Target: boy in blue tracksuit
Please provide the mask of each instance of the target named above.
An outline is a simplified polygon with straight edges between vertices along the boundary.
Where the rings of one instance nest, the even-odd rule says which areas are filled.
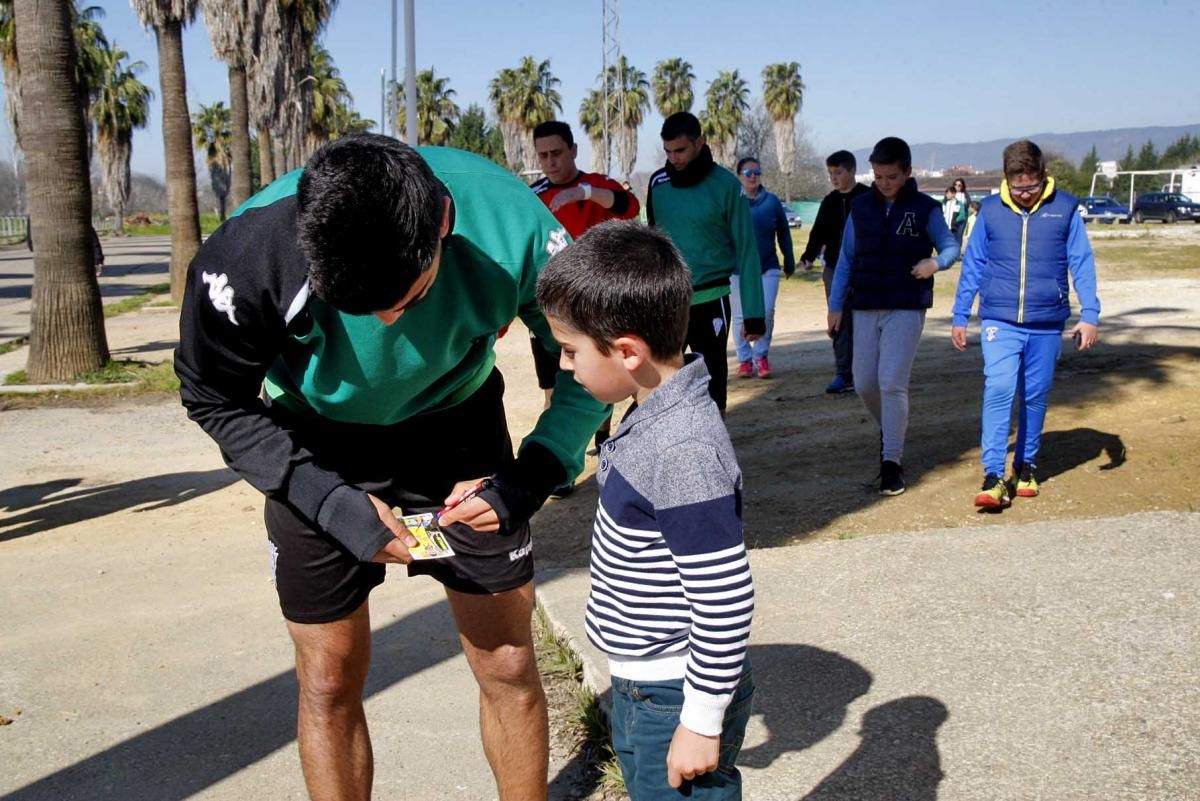
[[[869,159],[874,177],[872,189],[852,202],[828,299],[828,333],[833,338],[841,328],[848,300],[853,312],[853,374],[856,391],[880,429],[880,494],[894,497],[906,491],[902,463],[909,408],[908,382],[927,311],[932,305],[935,273],[949,268],[959,256],[959,248],[947,226],[937,201],[918,191],[911,169],[911,151],[905,140],[887,136],[876,144]]]
[[[1008,145],[1003,156],[1005,178],[1000,193],[983,199],[965,254],[953,312],[952,342],[959,352],[966,349],[966,327],[977,293],[980,297],[981,339],[985,376],[981,445],[984,482],[974,501],[977,507],[999,509],[1011,504],[1009,483],[1003,479],[1013,400],[1018,399],[1019,417],[1013,464],[1013,479],[1016,495],[1031,498],[1039,494],[1036,470],[1041,434],[1066,320],[1070,315],[1068,273],[1081,306],[1081,320],[1070,330],[1079,349],[1086,350],[1097,342],[1100,305],[1097,295],[1094,258],[1074,196],[1059,190],[1046,174],[1043,154],[1035,143],[1025,140]]]

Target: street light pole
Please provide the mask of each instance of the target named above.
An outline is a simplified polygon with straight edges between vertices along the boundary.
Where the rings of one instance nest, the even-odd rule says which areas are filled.
[[[405,0],[405,34],[406,68],[405,84],[406,88],[406,139],[408,144],[414,147],[418,144],[416,103],[417,105],[415,38],[415,0]]]

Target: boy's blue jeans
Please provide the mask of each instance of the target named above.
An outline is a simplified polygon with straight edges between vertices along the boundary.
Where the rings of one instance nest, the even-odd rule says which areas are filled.
[[[1036,464],[1055,366],[1062,348],[1062,332],[1058,329],[1036,329],[999,321],[984,319],[981,326],[981,347],[984,360],[985,382],[982,413],[981,460],[985,474],[1004,475],[1014,397],[1018,404],[1018,426],[1013,464]]]
[[[688,798],[706,801],[742,801],[741,775],[734,764],[740,752],[751,710],[754,684],[748,663],[725,714],[720,741],[719,765],[715,771],[699,776],[676,789],[668,784],[666,760],[672,738],[679,723],[683,700],[683,679],[639,682],[613,676],[612,730],[614,750],[618,758],[631,801],[657,801],[661,799]]]

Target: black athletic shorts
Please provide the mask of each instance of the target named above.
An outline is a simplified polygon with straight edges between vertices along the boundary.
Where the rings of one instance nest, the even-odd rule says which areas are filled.
[[[392,426],[353,425],[288,414],[276,404],[272,412],[302,446],[312,451],[320,465],[337,473],[354,485],[409,514],[438,511],[455,482],[491,475],[514,458],[503,407],[503,379],[497,369],[471,397],[456,406],[422,415]],[[341,619],[353,612],[384,579],[385,565],[359,561],[341,545],[284,502],[267,498],[265,516],[275,580],[284,617],[297,623],[322,623]],[[508,535],[477,531],[459,523],[443,530],[456,555],[447,559],[414,562],[408,566],[409,575],[429,575],[456,591],[477,594],[497,593],[520,587],[532,579],[534,573],[529,524]]]
[[[545,390],[554,388],[558,372],[560,359],[558,354],[547,350],[542,341],[537,335],[530,333],[530,341],[539,388]]]

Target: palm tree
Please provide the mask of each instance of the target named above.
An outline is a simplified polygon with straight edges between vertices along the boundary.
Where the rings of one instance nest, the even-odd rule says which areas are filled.
[[[352,101],[352,97],[329,52],[318,43],[313,42],[310,55],[311,74],[305,80],[311,82],[311,114],[308,127],[309,151],[339,136],[342,132],[340,126],[346,119],[345,110]]]
[[[200,111],[192,115],[192,134],[195,148],[203,152],[213,192],[218,201],[218,217],[223,222],[225,218],[226,202],[230,187],[230,169],[232,158],[230,122],[230,111],[221,100],[208,106],[200,105]]]
[[[282,18],[284,35],[283,105],[281,109],[280,129],[283,135],[286,166],[290,169],[301,165],[316,145],[309,133],[313,102],[312,95],[313,87],[307,77],[312,74],[311,53],[318,36],[327,24],[337,4],[337,0],[278,0],[283,12]]]
[[[692,66],[681,58],[673,58],[658,62],[655,68],[653,82],[654,102],[659,112],[664,118],[679,111],[690,111],[694,102],[693,82],[696,76],[691,72]]]
[[[644,119],[645,113],[650,110],[649,84],[644,73],[628,63],[626,57],[621,55],[618,64],[609,66],[607,76],[611,105],[610,118],[617,145],[617,161],[625,180],[629,180],[637,155],[637,131]]]
[[[732,170],[736,156],[736,143],[737,131],[744,112],[748,107],[749,89],[745,80],[741,79],[737,70],[719,72],[717,78],[711,82],[706,92],[706,107],[700,116],[703,131],[713,150],[714,160]]]
[[[105,53],[105,66],[97,95],[91,106],[91,115],[96,129],[97,149],[101,166],[101,182],[105,196],[116,217],[115,234],[123,234],[124,209],[130,194],[130,161],[133,130],[146,127],[149,117],[149,104],[154,92],[137,78],[137,74],[147,68],[144,62],[124,63],[129,54],[114,44]]]
[[[227,65],[230,98],[232,174],[230,195],[233,207],[239,206],[250,196],[252,189],[247,76],[244,43],[248,7],[247,0],[200,0],[207,29],[214,54]]]
[[[90,115],[90,106],[95,99],[107,65],[107,54],[110,48],[98,20],[104,17],[104,10],[96,6],[80,8],[73,1],[70,5],[73,32],[76,46],[75,78],[79,88],[79,95],[87,132],[89,160],[92,150],[93,121]]]
[[[182,47],[182,27],[194,19],[198,0],[130,0],[143,26],[154,29],[157,42],[163,114],[162,127],[163,132],[168,198],[168,211],[172,242],[169,274],[172,300],[182,302],[187,267],[200,245],[199,217],[196,196],[196,179],[191,146],[191,129],[186,97],[186,80]]]
[[[503,140],[505,159],[511,171],[518,173],[523,169],[523,155],[521,147],[520,127],[514,107],[518,81],[517,69],[502,68],[489,84],[489,98],[497,117]]]
[[[805,86],[801,80],[800,65],[795,62],[767,65],[763,70],[763,101],[772,118],[777,157],[780,168],[785,177],[785,199],[790,202],[790,178],[795,164],[795,119],[802,105]]]
[[[538,124],[556,119],[556,112],[562,112],[561,95],[555,87],[562,82],[550,72],[550,60],[537,61],[533,56],[524,56],[515,69],[502,69],[489,85],[489,95],[501,124],[505,141],[505,152],[510,168],[519,173],[523,169],[532,169],[537,163],[536,152],[533,143],[532,131]]]
[[[452,99],[456,92],[449,88],[449,77],[436,77],[435,70],[431,68],[417,73],[416,81],[417,95],[417,126],[419,143],[429,145],[444,145],[452,134],[461,111]],[[406,120],[405,92],[403,84],[398,84],[395,92],[396,130],[405,130]]]
[[[34,255],[33,306],[27,374],[36,383],[66,381],[84,371],[98,369],[109,357],[91,247],[91,199],[87,152],[87,137],[75,73],[77,60],[70,8],[66,3],[50,3],[43,0],[14,0],[11,7],[15,50],[23,54],[19,87],[24,101],[21,114],[32,236],[38,247]]]
[[[580,125],[587,136],[591,146],[591,171],[605,174],[609,173],[609,154],[606,152],[604,130],[603,97],[600,90],[593,88],[586,93],[580,107],[579,114]]]

